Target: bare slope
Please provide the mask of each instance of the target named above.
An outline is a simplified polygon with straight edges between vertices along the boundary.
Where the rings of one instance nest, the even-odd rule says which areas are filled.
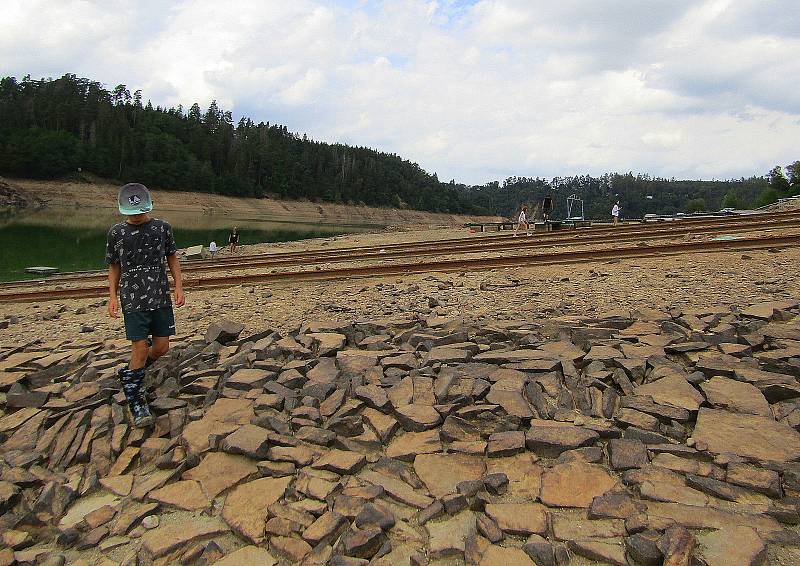
[[[464,215],[434,213],[417,211],[346,205],[269,199],[241,198],[197,192],[183,192],[155,191],[154,200],[159,210],[165,210],[226,215],[239,218],[253,217],[265,220],[355,224],[371,224],[395,226],[423,225],[456,226],[474,220],[497,220],[493,217],[472,217]],[[62,181],[41,181],[25,179],[2,179],[30,200],[38,199],[50,206],[114,208],[118,185],[103,180],[93,183]]]

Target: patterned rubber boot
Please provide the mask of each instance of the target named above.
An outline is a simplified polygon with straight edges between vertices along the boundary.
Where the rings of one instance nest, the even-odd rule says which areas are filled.
[[[145,369],[141,368],[136,370],[123,369],[118,372],[122,383],[123,391],[128,401],[129,407],[136,427],[143,428],[153,424],[154,419],[150,412],[145,396],[144,379]]]

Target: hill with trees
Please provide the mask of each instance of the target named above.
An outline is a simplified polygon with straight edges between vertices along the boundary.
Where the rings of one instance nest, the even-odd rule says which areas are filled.
[[[98,82],[68,74],[56,79],[0,78],[0,174],[32,178],[58,178],[80,169],[121,182],[137,181],[162,190],[190,190],[240,196],[289,198],[407,208],[437,212],[512,215],[524,203],[534,205],[547,195],[553,196],[554,217],[565,216],[566,196],[576,193],[586,201],[586,217],[606,217],[614,201],[620,199],[625,216],[632,217],[646,214],[766,204],[782,196],[800,193],[800,160],[785,168],[775,167],[768,175],[730,181],[698,181],[652,178],[646,175],[608,174],[596,178],[587,175],[547,179],[514,177],[480,186],[440,182],[435,174],[427,173],[417,164],[398,156],[368,148],[320,142],[290,131],[286,126],[242,118],[234,123],[232,115],[213,102],[204,112],[196,103],[189,108],[163,108],[144,101],[141,91],[130,92],[124,84],[109,90]]]

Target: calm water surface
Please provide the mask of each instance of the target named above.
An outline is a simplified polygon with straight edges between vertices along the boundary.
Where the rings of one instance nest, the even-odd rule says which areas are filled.
[[[18,216],[8,216],[0,219],[0,281],[5,281],[40,277],[23,272],[26,266],[57,266],[61,272],[103,269],[106,237],[109,227],[123,218],[108,208],[94,210],[81,209],[58,211],[48,209]],[[192,213],[165,210],[156,212],[152,215],[172,223],[178,248],[201,245],[207,246],[214,239],[220,248],[226,245],[231,228],[235,225],[239,227],[241,244],[291,241],[378,229],[379,225],[290,222],[273,219],[246,218],[229,215]]]

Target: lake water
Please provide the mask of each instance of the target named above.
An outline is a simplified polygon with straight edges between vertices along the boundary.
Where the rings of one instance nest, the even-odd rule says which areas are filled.
[[[123,218],[111,209],[105,208],[95,210],[77,209],[58,212],[50,209],[0,218],[0,282],[41,277],[25,273],[24,268],[31,266],[55,266],[62,272],[103,269],[106,237],[109,227]],[[380,225],[346,224],[329,224],[305,222],[290,222],[273,219],[252,218],[165,210],[154,216],[170,222],[173,227],[178,248],[197,245],[207,246],[214,239],[220,248],[226,246],[231,227],[239,226],[240,244],[292,241],[379,229]]]

